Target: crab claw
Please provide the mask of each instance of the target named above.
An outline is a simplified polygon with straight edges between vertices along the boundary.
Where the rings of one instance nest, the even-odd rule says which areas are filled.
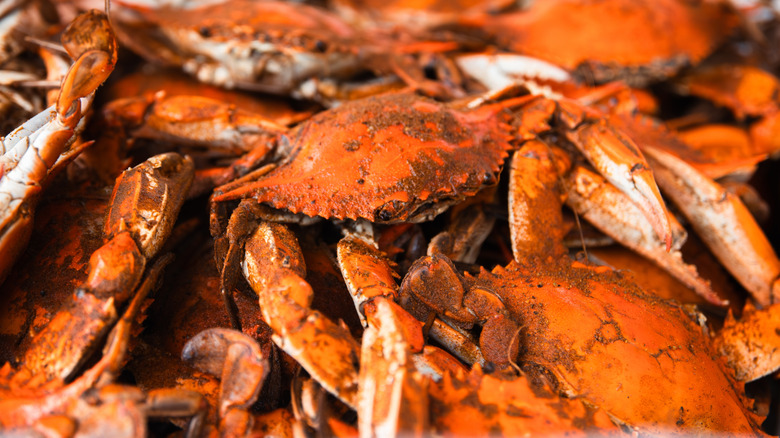
[[[61,41],[68,54],[76,61],[63,79],[60,94],[57,101],[57,112],[64,118],[75,101],[94,92],[107,78],[113,70],[117,60],[117,45],[115,36],[105,13],[97,10],[91,10],[79,16],[70,24],[63,34]]]
[[[360,346],[351,336],[345,327],[335,323],[318,311],[311,309],[314,291],[301,275],[305,275],[306,270],[302,253],[294,234],[281,224],[262,221],[246,242],[244,260],[242,266],[245,277],[258,296],[263,318],[274,331],[273,341],[283,350],[298,361],[304,369],[327,390],[352,407],[357,407],[358,371]]]
[[[399,435],[422,436],[427,428],[429,420],[427,386],[430,380],[416,371],[411,359],[412,353],[403,309],[386,297],[379,297],[371,302],[373,323],[365,330],[362,341],[358,396],[358,425],[361,436],[395,436]]]
[[[234,330],[219,328],[212,328],[201,332],[187,342],[182,353],[182,359],[201,371],[214,375],[221,376],[220,400],[219,404],[220,430],[240,431],[247,424],[248,410],[257,398],[270,369],[268,361],[263,355],[257,342],[249,336]]]
[[[566,135],[576,145],[594,167],[610,182],[628,196],[647,217],[654,230],[665,244],[666,251],[670,251],[672,244],[672,230],[668,212],[649,165],[635,143],[623,133],[603,120],[599,120],[592,122],[586,122]]]
[[[726,268],[748,291],[759,305],[765,306],[778,301],[779,292],[780,261],[771,244],[751,214],[739,198],[728,192],[715,182],[682,160],[669,153],[647,146],[644,151],[653,164],[659,182],[670,199],[688,219],[699,236]]]
[[[655,234],[649,222],[636,205],[628,200],[625,194],[612,185],[607,183],[603,177],[584,167],[578,165],[570,172],[565,180],[567,192],[566,203],[582,217],[621,244],[652,261],[712,304],[719,306],[727,305],[728,301],[721,299],[713,290],[709,282],[699,275],[695,265],[688,265],[683,259],[680,250],[687,237],[686,231],[672,215],[671,219],[673,236],[672,250],[663,250],[663,244]]]

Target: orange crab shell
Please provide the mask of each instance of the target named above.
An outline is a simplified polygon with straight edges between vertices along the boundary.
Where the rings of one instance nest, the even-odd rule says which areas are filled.
[[[508,118],[501,105],[485,106],[469,111],[462,111],[413,94],[389,94],[351,102],[337,108],[320,113],[290,132],[291,150],[288,160],[258,181],[215,197],[216,201],[250,197],[279,209],[327,218],[362,218],[375,222],[416,221],[430,219],[451,204],[497,182],[497,175],[510,148]]]
[[[484,271],[476,278],[480,285],[494,290],[505,304],[515,320],[523,322],[520,360],[526,372],[542,375],[557,381],[558,391],[571,396],[581,396],[590,403],[607,411],[614,419],[651,435],[660,434],[727,432],[749,436],[760,436],[758,417],[744,407],[744,387],[733,379],[711,347],[701,328],[681,305],[649,295],[607,267],[594,267],[564,262],[545,266],[522,266],[514,262],[505,268],[498,267],[490,273]]]
[[[445,25],[457,22],[457,19],[465,14],[475,14],[485,12],[493,12],[510,7],[514,3],[510,0],[492,0],[488,1],[480,0],[371,0],[333,0],[333,7],[340,15],[349,21],[362,26],[370,27],[378,24],[386,26],[401,25],[409,29],[422,29]]]
[[[546,60],[571,70],[588,63],[594,79],[600,82],[624,76],[631,73],[660,78],[672,74],[686,64],[700,61],[725,39],[738,23],[738,18],[725,4],[716,2],[684,2],[677,0],[642,2],[631,0],[606,1],[592,0],[550,0],[537,2],[526,12],[501,15],[485,24],[488,30],[496,34],[499,43],[517,52]]]
[[[319,46],[340,39],[351,39],[354,33],[350,26],[336,16],[316,7],[279,1],[258,2],[249,0],[235,0],[227,4],[206,4],[196,8],[177,8],[168,6],[156,7],[146,7],[119,0],[117,13],[120,17],[115,23],[124,43],[144,56],[165,63],[180,63],[184,61],[175,53],[169,53],[171,49],[159,44],[147,47],[138,42],[150,37],[136,34],[142,30],[150,34],[193,30],[205,37],[219,42],[242,41],[256,41],[260,38],[270,39],[287,37],[298,42]],[[313,38],[309,38],[299,31],[304,28]],[[323,38],[318,45],[316,37]]]
[[[780,80],[771,73],[754,66],[734,64],[720,64],[696,69],[677,81],[679,87],[689,94],[710,100],[733,111],[738,119],[743,119],[748,116],[760,116],[773,113],[777,110],[776,96],[780,93]]]
[[[537,387],[525,376],[510,379],[497,374],[487,374],[476,364],[468,375],[456,376],[446,373],[440,381],[432,382],[430,398],[433,426],[438,435],[447,437],[470,436],[565,436],[569,437],[590,436],[616,436],[623,435],[622,431],[610,421],[608,414],[580,400],[560,397],[550,392],[547,388]]]

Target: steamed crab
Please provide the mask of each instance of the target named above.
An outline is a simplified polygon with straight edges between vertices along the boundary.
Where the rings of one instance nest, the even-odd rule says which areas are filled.
[[[455,72],[439,54],[451,51],[461,44],[449,33],[421,37],[405,32],[383,32],[376,29],[356,29],[331,11],[312,5],[279,1],[256,2],[244,0],[227,5],[211,2],[186,1],[176,5],[153,5],[133,0],[121,0],[114,15],[120,40],[143,57],[155,62],[180,67],[204,82],[228,88],[240,88],[315,100],[328,104],[401,88],[406,84],[437,95],[457,95],[459,82]],[[431,81],[423,70],[428,67],[438,70],[444,81]],[[367,82],[359,78],[372,73],[376,76]]]
[[[682,2],[675,0],[665,0],[660,2],[567,0],[534,2],[528,10],[478,19],[486,32],[494,36],[500,45],[515,53],[520,53],[547,60],[584,78],[601,83],[621,79],[640,85],[670,76],[686,65],[698,63],[724,41],[740,22],[738,16],[727,2]]]
[[[405,278],[402,294],[411,293],[449,319],[460,321],[466,313],[484,325],[480,342],[483,352],[500,362],[517,361],[526,374],[550,382],[559,393],[572,397],[582,397],[608,412],[615,420],[640,432],[659,433],[686,433],[711,430],[758,434],[758,418],[746,410],[743,390],[732,378],[711,347],[695,318],[682,307],[647,294],[609,269],[565,260],[541,261],[524,265],[512,263],[505,268],[498,267],[491,272],[483,271],[476,277],[462,276],[446,258],[435,256],[418,261]],[[438,289],[462,292],[446,299],[432,292]],[[494,324],[496,317],[517,322],[507,334],[506,323]]]
[[[447,208],[497,181],[497,173],[513,144],[548,135],[554,145],[542,142],[541,147],[558,150],[556,162],[545,170],[555,180],[564,173],[572,200],[575,189],[583,189],[580,153],[610,182],[598,183],[610,190],[577,195],[589,200],[569,205],[587,210],[589,219],[608,223],[618,219],[625,223],[606,232],[631,248],[654,260],[710,302],[724,304],[693,268],[682,261],[679,250],[686,233],[667,213],[647,163],[635,143],[600,112],[568,99],[553,100],[543,96],[525,96],[489,104],[476,99],[469,104],[442,104],[410,93],[392,93],[356,101],[319,114],[280,137],[284,159],[274,167],[267,167],[217,189],[213,200],[217,202],[212,231],[215,236],[222,235],[225,201],[248,197],[283,212],[339,219],[363,219],[380,223],[428,221]]]
[[[179,66],[203,82],[231,88],[236,87],[311,98],[319,95],[320,81],[341,80],[351,77],[362,70],[358,55],[352,49],[356,36],[351,27],[329,11],[312,6],[278,1],[268,2],[255,2],[251,1],[231,2],[230,6],[193,1],[184,3],[179,7],[156,5],[152,7],[142,2],[125,0],[117,3],[114,14],[119,38],[128,46],[146,58],[163,64]]]

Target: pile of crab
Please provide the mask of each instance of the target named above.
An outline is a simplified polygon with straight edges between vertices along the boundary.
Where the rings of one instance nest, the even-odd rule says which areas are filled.
[[[416,2],[339,0],[312,3],[266,0],[149,2],[120,0],[108,2],[0,1],[0,107],[8,129],[0,148],[0,436],[424,436],[779,435],[780,260],[774,251],[780,142],[779,13],[765,2],[713,0],[588,0]]]

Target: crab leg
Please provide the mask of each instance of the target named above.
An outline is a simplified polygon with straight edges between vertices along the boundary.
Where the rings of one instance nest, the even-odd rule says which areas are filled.
[[[425,387],[427,380],[417,372],[411,359],[412,353],[421,352],[423,347],[422,325],[394,301],[398,299],[397,275],[390,265],[390,260],[372,243],[362,239],[355,234],[349,234],[338,243],[337,252],[339,265],[360,316],[367,328],[363,334],[358,394],[358,426],[361,437],[382,436],[395,436],[401,433],[412,436],[421,436],[427,429],[428,417]]]
[[[337,246],[337,258],[341,271],[354,302],[360,318],[364,326],[368,326],[367,317],[373,312],[363,307],[372,304],[374,299],[382,297],[392,300],[398,300],[398,289],[396,282],[398,275],[391,267],[391,263],[383,253],[377,249],[373,241],[368,242],[355,234],[350,234],[340,240]]]
[[[653,167],[659,184],[680,210],[691,222],[694,228],[713,253],[729,271],[748,291],[760,306],[765,306],[778,301],[780,268],[780,261],[759,226],[739,198],[727,191],[679,158],[655,148],[646,147],[645,152]]]
[[[430,327],[429,336],[434,339],[448,351],[464,362],[470,365],[479,364],[482,366],[488,364],[481,350],[477,340],[473,339],[471,335],[465,333],[444,322],[436,317]]]
[[[563,224],[560,177],[571,165],[569,157],[559,149],[553,148],[540,140],[532,140],[527,142],[513,155],[510,170],[509,193],[509,218],[511,242],[514,260],[527,260],[534,257],[550,257],[558,258],[563,256],[568,252],[561,242],[566,229]]]
[[[361,437],[386,436],[424,436],[428,428],[428,400],[426,388],[429,382],[427,378],[418,372],[411,359],[412,353],[407,335],[410,316],[405,318],[399,316],[407,313],[390,300],[380,297],[372,302],[371,322],[363,334],[358,396],[358,427]],[[414,324],[419,328],[419,322]]]
[[[91,167],[96,168],[102,178],[112,178],[125,166],[122,157],[126,153],[128,138],[158,139],[201,149],[207,149],[228,157],[240,157],[227,167],[211,169],[198,175],[195,180],[202,180],[200,192],[210,191],[214,186],[223,184],[243,175],[265,159],[272,153],[275,135],[286,132],[286,128],[259,114],[238,108],[230,103],[200,96],[167,96],[161,91],[153,95],[117,99],[104,107],[100,121],[106,133],[98,139],[95,147],[88,155]]]
[[[103,110],[109,126],[124,130],[133,130],[136,137],[149,138],[157,138],[210,147],[216,147],[243,152],[263,146],[262,135],[271,136],[286,132],[286,128],[260,115],[237,108],[232,104],[201,96],[166,96],[162,91],[152,96],[127,98],[114,101]]]
[[[357,408],[359,346],[345,327],[334,323],[320,313],[310,308],[314,292],[311,287],[303,278],[306,272],[302,255],[296,238],[284,225],[260,221],[256,229],[246,241],[243,268],[244,275],[252,288],[258,295],[263,318],[274,331],[273,340],[281,348],[293,357],[326,389],[352,407]]]

